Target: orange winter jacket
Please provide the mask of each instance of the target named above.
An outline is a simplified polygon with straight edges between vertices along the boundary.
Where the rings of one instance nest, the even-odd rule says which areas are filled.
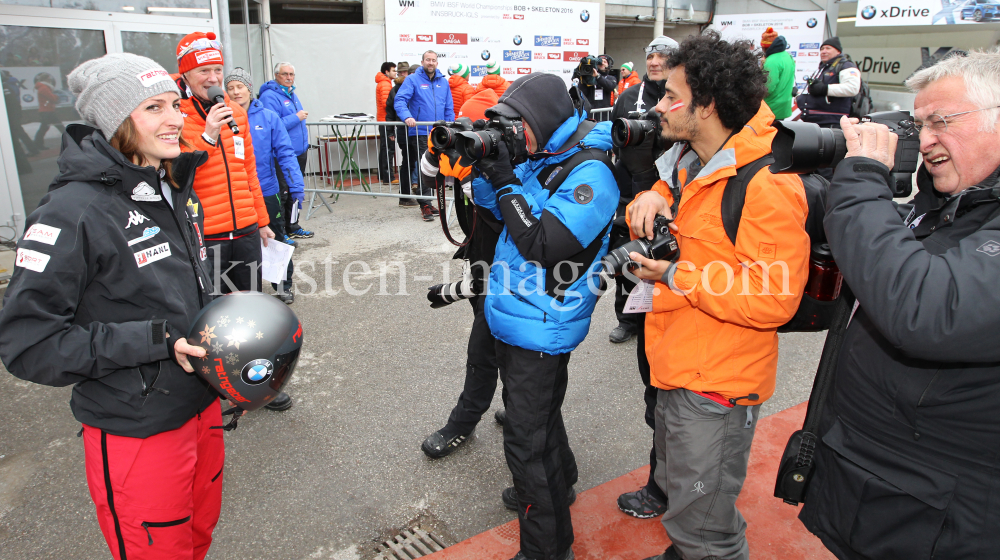
[[[186,96],[186,84],[179,80],[179,86],[183,94],[180,109],[186,118],[182,134],[184,138],[192,147],[181,147],[185,151],[205,151],[208,155],[208,161],[197,169],[193,186],[203,207],[205,236],[210,237],[246,229],[252,226],[263,227],[270,223],[257,176],[255,160],[247,114],[241,107],[226,96],[226,104],[234,110],[234,120],[239,129],[239,135],[235,136],[227,125],[222,126],[219,141],[216,146],[209,144],[202,136],[205,130],[205,112],[200,102]]]
[[[476,92],[475,88],[468,83],[467,79],[461,76],[455,74],[449,77],[449,85],[452,93],[454,105],[453,106],[456,114],[464,103],[472,97]]]
[[[496,93],[498,97],[502,96],[510,84],[508,81],[501,76],[496,74],[488,74],[483,79],[475,88],[475,92],[479,92],[486,88],[493,89]]]
[[[486,118],[485,113],[486,110],[497,105],[499,97],[494,90],[485,87],[483,90],[470,96],[460,108],[455,117],[468,117],[473,121]]]
[[[622,92],[632,86],[639,85],[642,81],[637,72],[633,71],[627,78],[620,80],[617,87],[612,93],[612,99],[611,103],[613,107],[619,95],[620,96]]]
[[[377,121],[382,122],[386,121],[386,104],[388,97],[394,83],[384,74],[380,72],[375,75],[376,91]]]
[[[778,354],[777,328],[788,321],[797,310],[808,276],[810,242],[804,226],[808,208],[802,183],[797,175],[772,175],[766,166],[747,185],[746,198],[735,246],[730,242],[721,222],[721,200],[728,178],[736,175],[736,168],[771,152],[771,141],[776,134],[770,109],[763,102],[757,114],[716,153],[695,178],[683,188],[676,219],[680,258],[673,280],[675,290],[657,281],[652,312],[645,315],[645,348],[650,363],[652,385],[667,390],[679,388],[719,394],[728,399],[758,393],[758,401],[741,400],[742,405],[756,404],[773,396]],[[656,162],[661,178],[652,188],[672,204],[673,198],[668,186],[679,158],[677,178],[682,186],[687,180],[687,168],[698,156],[683,143],[677,143]]]

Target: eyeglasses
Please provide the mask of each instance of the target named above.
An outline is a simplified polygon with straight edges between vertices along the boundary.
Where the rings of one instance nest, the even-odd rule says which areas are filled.
[[[927,117],[923,123],[915,123],[918,134],[926,129],[932,134],[937,136],[948,131],[948,123],[950,118],[991,109],[1000,108],[1000,106],[994,106],[979,109],[955,113],[947,115],[940,115],[932,114]]]
[[[647,58],[654,53],[658,53],[667,56],[676,49],[669,45],[653,45],[645,47],[644,51],[647,57]]]

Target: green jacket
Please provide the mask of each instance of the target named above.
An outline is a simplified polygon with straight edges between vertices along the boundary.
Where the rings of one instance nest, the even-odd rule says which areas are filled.
[[[774,48],[769,48],[763,67],[768,77],[767,87],[768,91],[765,101],[778,120],[791,117],[792,90],[795,82],[795,61],[785,49],[773,53]],[[780,37],[775,41],[775,45],[784,38]]]

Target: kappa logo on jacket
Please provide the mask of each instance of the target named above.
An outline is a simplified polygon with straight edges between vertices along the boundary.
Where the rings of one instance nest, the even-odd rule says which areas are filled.
[[[138,211],[129,211],[129,217],[128,222],[124,229],[128,229],[134,225],[141,225],[145,221],[151,221],[151,219],[143,215]]]

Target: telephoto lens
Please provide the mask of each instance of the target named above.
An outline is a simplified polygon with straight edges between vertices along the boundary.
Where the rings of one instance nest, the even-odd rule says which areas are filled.
[[[487,128],[483,130],[459,133],[455,146],[460,156],[469,160],[476,161],[495,155],[497,151],[499,143],[502,139],[502,133],[492,128]]]
[[[441,151],[453,148],[458,141],[458,137],[461,132],[473,130],[473,125],[471,121],[468,117],[459,117],[455,122],[449,123],[442,121],[438,121],[432,129],[430,135],[430,142],[435,149]]]
[[[635,239],[608,253],[602,260],[603,269],[608,275],[615,276],[621,275],[626,270],[633,270],[639,265],[629,256],[632,251],[650,259],[675,261],[679,256],[679,247],[675,236],[671,233],[669,228],[670,220],[663,216],[657,216],[654,221],[654,238],[650,240],[643,238]]]
[[[613,145],[618,148],[641,145],[649,134],[659,134],[660,121],[659,116],[653,109],[645,113],[638,111],[631,112],[624,118],[617,119],[613,122],[611,132]]]

